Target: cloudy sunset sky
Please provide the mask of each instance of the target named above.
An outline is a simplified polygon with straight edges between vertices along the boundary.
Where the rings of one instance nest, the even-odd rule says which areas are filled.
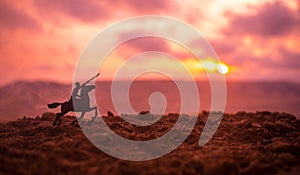
[[[225,63],[230,67],[230,71],[226,76],[228,81],[251,81],[255,80],[262,81],[290,81],[299,82],[300,69],[300,1],[294,0],[279,1],[269,0],[217,0],[203,1],[191,0],[183,1],[175,0],[161,1],[157,0],[147,1],[133,0],[123,1],[119,0],[111,1],[104,1],[90,0],[86,1],[74,0],[32,0],[22,1],[0,0],[0,85],[22,80],[34,81],[39,80],[65,82],[71,82],[75,66],[80,54],[89,41],[99,32],[110,25],[126,18],[142,15],[161,15],[176,18],[196,28],[212,45],[221,61]],[[145,43],[136,41],[124,49],[112,54],[118,60],[133,53],[148,50],[148,48],[164,51],[169,50],[179,53],[170,43],[157,48],[157,43],[161,42],[153,39]],[[177,54],[177,58],[188,64],[189,60],[184,56]],[[103,69],[106,78],[112,77],[112,72]]]

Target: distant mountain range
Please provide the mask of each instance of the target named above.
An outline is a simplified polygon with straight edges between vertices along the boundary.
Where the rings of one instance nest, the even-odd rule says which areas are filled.
[[[288,82],[227,82],[227,97],[226,112],[234,113],[240,111],[248,111],[252,112],[266,110],[271,111],[288,112],[300,118],[300,112],[299,108],[300,100],[300,84]],[[26,116],[34,117],[48,111],[56,112],[58,109],[50,110],[46,107],[48,103],[65,101],[69,99],[72,89],[71,85],[60,84],[52,82],[18,82],[0,87],[0,120],[12,120]],[[166,109],[166,113],[173,112],[178,112],[180,108],[180,97],[179,92],[175,84],[170,81],[138,81],[133,83],[130,89],[130,103],[137,112],[150,109],[148,97],[154,92],[158,91],[164,94],[168,105]],[[100,113],[105,115],[108,110],[115,112],[111,98],[111,82],[96,82],[96,98]],[[209,110],[210,104],[210,86],[208,82],[197,82],[200,94],[200,110]],[[121,91],[116,93],[123,93]]]
[[[56,83],[44,82],[18,82],[11,84],[7,85],[0,88],[0,93],[2,96],[0,99],[0,119],[8,120],[13,119],[20,118],[24,116],[29,116],[34,117],[43,113],[43,112],[48,111],[47,107],[47,103],[49,103],[56,100],[61,101],[67,98],[71,90],[71,86]]]

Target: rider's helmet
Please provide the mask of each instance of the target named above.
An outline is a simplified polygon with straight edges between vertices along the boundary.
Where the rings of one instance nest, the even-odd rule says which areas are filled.
[[[80,83],[79,82],[75,82],[75,86],[80,86]]]

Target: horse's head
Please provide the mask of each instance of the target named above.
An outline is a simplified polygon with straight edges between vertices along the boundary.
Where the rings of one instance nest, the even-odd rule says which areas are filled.
[[[81,91],[81,93],[87,93],[93,90],[94,88],[95,90],[95,86],[94,85],[90,85],[88,86],[84,86]]]

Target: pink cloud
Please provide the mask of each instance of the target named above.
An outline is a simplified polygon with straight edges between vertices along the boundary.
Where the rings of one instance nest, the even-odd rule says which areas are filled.
[[[131,47],[131,48],[136,50],[140,52],[152,51],[169,52],[168,41],[165,40],[165,39],[154,37],[141,37],[143,38],[139,38],[131,40],[125,43],[124,43],[127,47]]]
[[[40,25],[38,21],[32,17],[27,13],[18,8],[13,4],[5,1],[0,1],[0,20],[1,30],[10,30],[25,29],[36,30],[40,29]]]
[[[93,22],[98,22],[107,19],[110,15],[110,11],[101,1],[93,0],[84,1],[78,0],[51,0],[53,1],[47,0],[35,0],[34,2],[36,9],[38,13],[51,18],[53,19],[58,18],[57,20],[61,20],[62,15],[86,22],[90,23]]]
[[[165,11],[172,11],[177,7],[178,9],[177,3],[174,1],[169,1],[153,0],[149,1],[133,0],[121,1],[123,0],[118,0],[113,2],[117,2],[117,6],[126,6],[138,12],[146,12]]]
[[[229,19],[229,24],[230,22],[229,28],[225,29],[225,32],[229,34],[250,34],[257,35],[265,37],[270,36],[278,36],[286,34],[298,29],[300,25],[299,13],[291,9],[281,1],[276,1],[271,3],[267,3],[260,7],[256,8],[257,13],[253,14],[240,15],[230,14],[228,15]]]
[[[299,63],[300,55],[296,48],[300,37],[299,23],[300,13],[286,5],[283,1],[276,1],[263,4],[256,7],[251,7],[253,11],[249,14],[232,14],[228,15],[228,25],[224,28],[219,29],[223,32],[222,38],[214,39],[210,39],[211,43],[221,60],[237,68],[235,73],[234,71],[230,76],[239,77],[245,80],[249,79],[270,80],[285,80],[298,81],[296,75],[300,75],[300,65]]]
[[[60,18],[54,19],[63,15],[87,23],[98,23],[104,21],[108,21],[116,16],[121,13],[126,16],[136,15],[149,14],[174,11],[174,10],[179,8],[175,2],[171,1],[166,1],[156,0],[148,1],[132,0],[124,1],[120,0],[110,1],[105,1],[89,0],[85,1],[79,0],[42,0],[34,0],[34,2],[36,9],[41,15],[46,16],[52,20],[60,21],[58,23],[63,23]]]
[[[113,1],[104,1],[90,0],[86,1],[72,0],[32,0],[28,3],[24,1],[7,1],[0,1],[0,58],[0,73],[1,77],[0,84],[24,78],[29,79],[40,79],[60,76],[59,79],[68,81],[72,79],[72,70],[81,51],[94,34],[106,26],[119,20],[137,15],[165,15],[180,19],[191,24],[200,31],[202,30],[202,23],[213,24],[214,30],[219,31],[218,36],[209,39],[221,60],[230,65],[238,67],[241,72],[231,72],[233,76],[245,81],[255,71],[256,77],[267,79],[276,77],[295,79],[295,75],[299,75],[299,54],[298,49],[300,36],[299,29],[299,9],[293,9],[288,6],[285,1],[278,1],[254,4],[250,13],[238,14],[231,13],[227,14],[228,26],[223,27],[214,21],[210,21],[208,17],[212,15],[208,8],[199,8],[203,3],[197,1],[180,4],[176,1],[161,1],[157,0],[149,1],[132,0],[124,1],[119,0]],[[138,39],[125,43],[120,52],[121,58],[145,51],[159,51],[169,53],[181,60],[193,56],[184,49],[175,50],[170,47],[169,41],[147,38],[146,40]],[[252,41],[247,45],[244,41],[245,37],[249,37]],[[183,38],[189,34],[182,34]],[[143,31],[130,31],[134,33]],[[195,41],[195,45],[200,44]],[[21,74],[27,70],[25,74]]]

